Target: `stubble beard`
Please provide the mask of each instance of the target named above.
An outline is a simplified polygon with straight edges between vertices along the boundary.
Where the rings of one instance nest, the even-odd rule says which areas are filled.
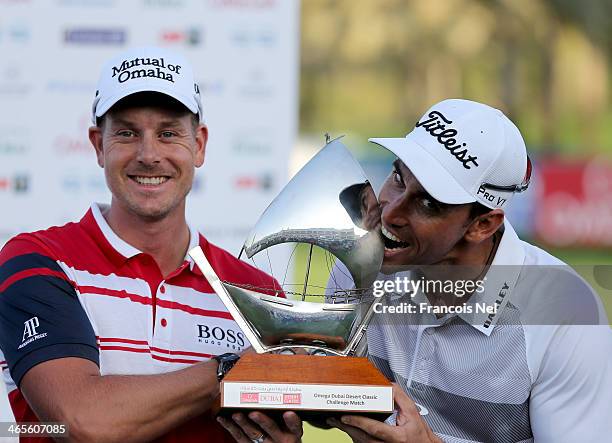
[[[129,213],[146,222],[156,222],[165,219],[183,203],[191,189],[191,184],[175,198],[168,202],[166,202],[155,208],[150,208],[145,205],[138,204],[138,199],[133,197],[114,188],[108,180],[107,182],[108,186],[113,196],[113,199],[117,200]]]

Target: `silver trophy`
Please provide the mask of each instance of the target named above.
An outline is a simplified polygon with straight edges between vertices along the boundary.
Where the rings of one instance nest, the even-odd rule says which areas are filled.
[[[263,213],[245,242],[242,251],[250,258],[272,246],[284,243],[304,243],[310,245],[303,291],[297,294],[286,290],[287,298],[279,297],[267,290],[220,280],[199,246],[193,249],[189,253],[244,333],[257,353],[307,353],[317,355],[353,356],[373,315],[373,300],[370,289],[381,267],[384,247],[379,231],[380,211],[374,191],[362,169],[343,144],[338,139],[328,142],[290,181]],[[337,289],[327,296],[324,303],[308,301],[307,291],[313,246],[320,247],[342,262],[350,274],[355,287]]]

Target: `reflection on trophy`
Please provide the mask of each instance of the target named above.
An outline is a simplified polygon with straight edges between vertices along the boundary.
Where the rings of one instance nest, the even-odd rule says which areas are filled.
[[[330,142],[300,170],[266,209],[248,237],[241,252],[249,258],[275,245],[287,243],[300,243],[309,245],[304,282],[301,288],[283,286],[286,298],[270,295],[270,290],[220,280],[199,247],[192,249],[189,253],[244,333],[257,353],[245,355],[222,381],[221,408],[286,409],[309,411],[352,411],[366,413],[392,413],[391,383],[366,358],[353,357],[373,314],[373,298],[370,290],[382,263],[384,248],[379,232],[380,212],[374,191],[359,165],[338,139]],[[354,288],[336,288],[324,303],[308,301],[312,296],[308,292],[313,247],[321,248],[343,263],[355,284]]]

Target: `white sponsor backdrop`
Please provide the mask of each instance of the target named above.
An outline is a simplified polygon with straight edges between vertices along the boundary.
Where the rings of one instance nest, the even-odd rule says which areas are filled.
[[[210,135],[205,164],[199,171],[188,204],[188,217],[209,239],[236,254],[257,217],[286,182],[289,156],[295,142],[297,127],[297,93],[299,62],[299,0],[0,0],[0,209],[0,246],[18,232],[40,229],[80,218],[92,201],[109,202],[110,196],[87,137],[91,104],[100,67],[106,59],[127,47],[149,45],[169,47],[183,53],[192,63],[203,94],[203,102]]]

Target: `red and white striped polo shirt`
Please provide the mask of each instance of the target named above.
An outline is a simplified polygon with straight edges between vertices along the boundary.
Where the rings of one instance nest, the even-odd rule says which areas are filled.
[[[114,233],[102,215],[99,206],[94,204],[79,222],[32,233],[20,234],[8,242],[0,253],[0,346],[3,352],[0,359],[11,405],[17,421],[36,421],[35,417],[18,389],[22,376],[34,365],[50,359],[73,356],[86,358],[98,363],[102,375],[119,374],[153,374],[173,371],[226,352],[240,352],[250,344],[196,265],[187,256],[181,266],[165,279],[152,257],[128,244]],[[280,290],[280,285],[271,277],[213,245],[191,227],[190,249],[199,244],[213,267],[222,280]],[[228,435],[213,420],[202,417],[180,427],[161,440],[166,441],[231,441]]]

